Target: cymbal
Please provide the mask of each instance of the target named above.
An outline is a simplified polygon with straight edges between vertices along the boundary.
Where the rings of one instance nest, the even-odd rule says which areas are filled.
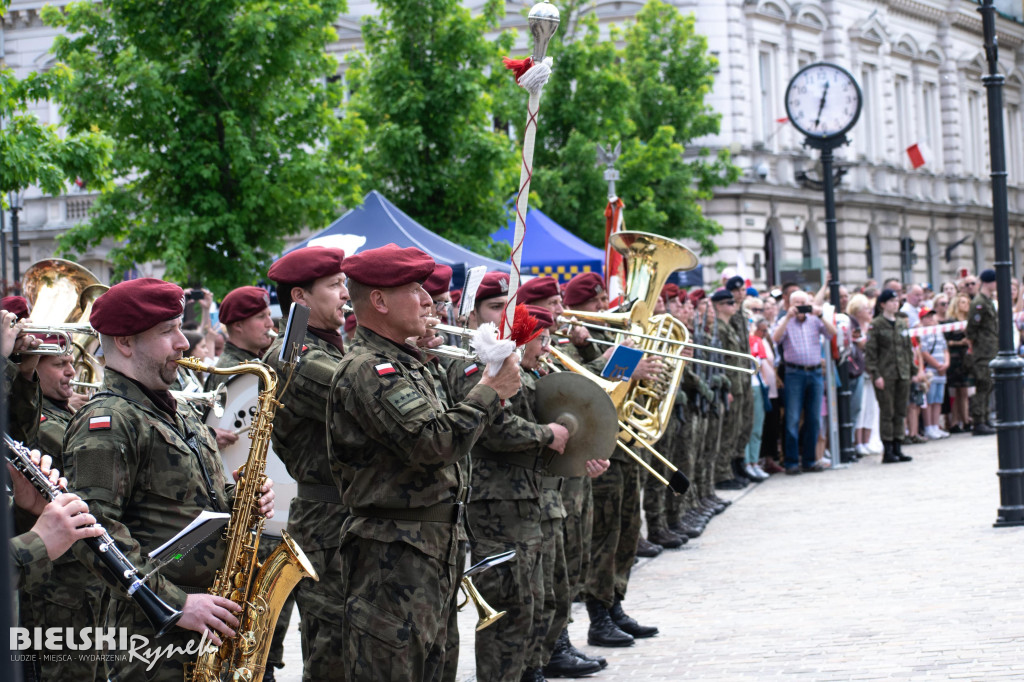
[[[552,453],[547,469],[552,475],[567,476],[586,476],[585,462],[591,459],[608,459],[614,450],[618,425],[617,411],[610,397],[592,380],[584,376],[568,372],[558,372],[541,377],[536,383],[536,418],[538,423],[545,424],[555,422],[566,427],[570,433],[564,454]]]

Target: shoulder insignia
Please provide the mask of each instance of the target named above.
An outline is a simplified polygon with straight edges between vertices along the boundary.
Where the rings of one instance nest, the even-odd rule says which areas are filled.
[[[111,416],[99,416],[90,418],[89,423],[89,431],[98,430],[107,430],[111,429]]]
[[[396,373],[396,369],[394,367],[391,363],[383,363],[375,366],[374,369],[379,376],[384,376]]]
[[[47,421],[47,417],[45,415],[41,415],[40,418],[40,423]]]
[[[464,371],[465,376],[468,377],[473,375],[479,371],[479,367],[475,362],[466,367]]]

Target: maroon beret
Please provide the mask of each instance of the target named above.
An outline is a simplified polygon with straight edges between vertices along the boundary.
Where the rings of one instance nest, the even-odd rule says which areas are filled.
[[[412,247],[403,248],[393,243],[381,247],[356,253],[345,260],[345,272],[348,277],[366,286],[384,288],[396,287],[415,282],[424,282],[433,274],[435,263],[430,255],[419,249]]]
[[[153,278],[140,278],[116,284],[96,299],[89,320],[92,327],[102,334],[113,336],[131,336],[145,331],[162,322],[181,316],[184,310],[184,292],[178,285]]]
[[[440,295],[448,291],[451,282],[452,274],[452,268],[447,265],[436,263],[433,272],[422,285],[425,291],[432,297]]]
[[[523,283],[520,287],[517,294],[517,300],[525,305],[557,295],[561,295],[561,291],[557,280],[551,277],[537,277]]]
[[[535,327],[535,331],[547,329],[554,325],[554,317],[550,311],[546,308],[531,305],[527,305],[526,310],[530,316],[536,318],[537,322]]]
[[[563,296],[563,304],[569,308],[579,305],[605,292],[605,286],[603,278],[599,274],[592,272],[580,273],[572,278],[566,287]]]
[[[272,264],[268,272],[268,278],[279,284],[296,284],[308,282],[324,277],[337,274],[343,270],[342,265],[345,255],[343,250],[335,247],[313,246],[307,246],[287,253]]]
[[[661,296],[666,302],[670,299],[677,298],[680,294],[680,290],[678,286],[672,283],[668,283],[662,287]]]
[[[462,296],[462,289],[458,289],[451,292],[451,300],[452,306],[457,308],[461,300]]]
[[[689,297],[691,301],[694,305],[698,304],[706,295],[706,293],[703,289],[699,288],[693,290],[689,293]]]
[[[344,332],[347,336],[351,337],[352,333],[353,333],[357,326],[357,320],[355,314],[349,314],[345,319],[343,327]]]
[[[8,296],[0,300],[0,309],[4,310],[10,313],[14,313],[19,321],[28,316],[28,300],[21,296]]]
[[[507,295],[509,290],[509,274],[501,272],[490,272],[485,274],[477,291],[475,300],[477,303],[488,299]]]
[[[219,309],[218,319],[223,324],[227,325],[237,321],[245,320],[266,310],[270,304],[269,294],[263,288],[252,286],[245,286],[233,290],[224,297]]]

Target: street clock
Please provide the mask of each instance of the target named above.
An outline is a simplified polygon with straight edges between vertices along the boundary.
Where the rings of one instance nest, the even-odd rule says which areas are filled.
[[[790,122],[804,135],[815,140],[842,139],[858,120],[863,102],[861,89],[851,74],[842,67],[828,63],[815,63],[802,68],[793,76],[786,90],[785,99],[786,112]]]

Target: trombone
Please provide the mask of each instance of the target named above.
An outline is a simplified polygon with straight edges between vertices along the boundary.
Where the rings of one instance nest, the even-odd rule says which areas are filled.
[[[668,339],[633,331],[581,321],[574,316],[568,317],[560,315],[557,319],[562,325],[574,325],[614,334],[621,334],[628,337],[656,341],[666,345],[671,345],[738,357],[751,363],[751,367],[745,368],[693,357],[688,357],[676,354],[653,350],[644,350],[645,355],[653,355],[670,359],[708,365],[732,371],[737,371],[752,375],[758,371],[759,364],[757,359],[750,354],[697,344],[687,341]],[[588,341],[599,345],[614,346],[620,345],[618,343],[590,337]],[[562,337],[569,337],[567,332],[560,330],[553,334]]]

